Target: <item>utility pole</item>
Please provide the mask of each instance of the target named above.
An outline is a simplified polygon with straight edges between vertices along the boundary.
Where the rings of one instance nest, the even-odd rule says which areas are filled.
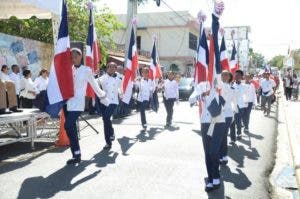
[[[127,22],[125,42],[125,58],[124,65],[126,68],[127,62],[126,64],[128,53],[129,43],[130,39],[132,24],[131,22],[133,18],[137,16],[137,0],[128,0],[127,7]],[[136,37],[136,27],[134,27],[135,29],[134,28],[135,35]]]

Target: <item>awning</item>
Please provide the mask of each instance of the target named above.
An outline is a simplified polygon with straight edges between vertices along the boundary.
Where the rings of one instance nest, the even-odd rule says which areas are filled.
[[[116,60],[120,61],[124,63],[125,62],[125,58],[121,57],[113,56],[109,56],[112,58]],[[138,63],[141,65],[143,65],[150,66],[150,62],[140,61],[139,59]]]
[[[60,15],[61,11],[62,4],[62,0],[0,0],[0,19],[9,19],[11,16],[15,16],[20,19],[27,19],[33,17],[31,16],[35,16],[40,19],[51,19],[53,15]]]

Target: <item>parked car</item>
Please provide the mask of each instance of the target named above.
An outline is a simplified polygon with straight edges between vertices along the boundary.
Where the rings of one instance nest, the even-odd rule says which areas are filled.
[[[181,79],[179,83],[179,99],[184,100],[188,100],[191,94],[192,94],[194,90],[193,83],[194,79],[192,78],[181,78]]]

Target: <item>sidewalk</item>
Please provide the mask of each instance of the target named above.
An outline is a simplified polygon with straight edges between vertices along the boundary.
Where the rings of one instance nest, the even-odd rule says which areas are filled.
[[[300,137],[299,133],[300,125],[299,119],[300,107],[300,101],[286,101],[282,90],[280,90],[278,100],[279,105],[278,108],[278,127],[277,148],[275,164],[274,168],[270,177],[270,182],[272,186],[272,198],[300,198],[297,188],[300,187],[300,153],[299,155],[300,147]]]

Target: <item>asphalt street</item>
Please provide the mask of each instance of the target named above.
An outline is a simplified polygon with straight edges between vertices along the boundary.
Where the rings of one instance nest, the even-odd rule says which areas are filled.
[[[164,129],[166,113],[162,103],[158,113],[148,111],[147,116],[149,127],[146,133],[141,131],[140,119],[139,114],[135,114],[123,120],[115,120],[114,125],[116,136],[116,140],[113,144],[112,150],[108,152],[102,151],[104,140],[102,122],[101,118],[88,119],[101,133],[97,134],[90,128],[85,128],[81,133],[82,162],[78,167],[65,165],[66,160],[72,156],[68,149],[51,147],[51,143],[39,143],[35,153],[30,153],[28,144],[18,143],[0,148],[1,161],[0,166],[0,199],[56,198],[71,199],[97,198],[106,199],[155,199],[159,198],[182,199],[214,198],[251,199],[265,199],[269,198],[268,182],[267,178],[273,165],[277,124],[277,107],[273,105],[271,116],[266,118],[261,111],[254,110],[251,117],[249,134],[243,134],[243,138],[234,145],[229,145],[229,164],[221,168],[222,179],[223,183],[221,189],[209,194],[204,191],[204,180],[206,173],[198,111],[196,106],[191,108],[187,102],[182,102],[175,106],[174,117],[174,128]],[[18,156],[26,152],[27,156]]]

